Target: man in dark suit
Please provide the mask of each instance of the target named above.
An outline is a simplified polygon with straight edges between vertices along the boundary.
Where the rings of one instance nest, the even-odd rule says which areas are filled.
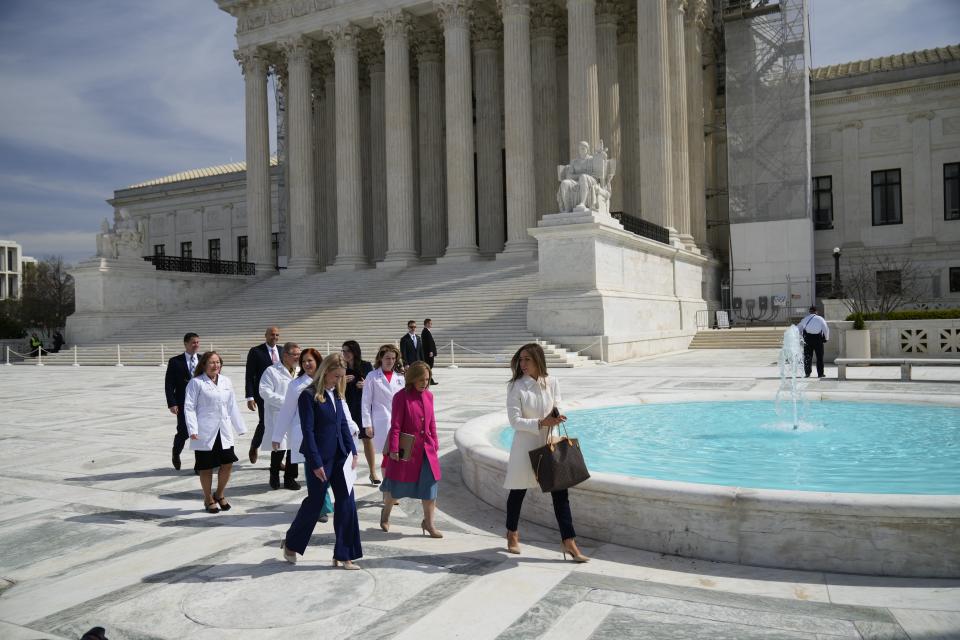
[[[177,420],[176,434],[173,441],[172,458],[173,467],[178,470],[182,467],[180,455],[189,436],[186,427],[184,413],[185,391],[199,360],[200,339],[196,333],[188,332],[183,337],[184,352],[169,359],[165,376],[165,393],[169,411],[176,416]]]
[[[269,327],[265,333],[265,342],[250,349],[246,360],[245,381],[245,392],[248,409],[252,411],[257,410],[259,417],[258,423],[249,450],[249,459],[251,463],[256,463],[261,442],[264,435],[264,404],[259,392],[260,379],[263,373],[267,368],[280,361],[281,353],[278,345],[280,334],[278,327]]]
[[[407,324],[408,329],[408,333],[403,336],[400,341],[400,350],[404,368],[408,367],[415,362],[424,359],[423,341],[416,333],[416,322],[410,319]]]
[[[421,334],[423,349],[423,360],[427,363],[431,370],[431,375],[430,384],[433,385],[439,384],[433,378],[433,371],[434,363],[437,351],[436,343],[432,335],[432,321],[429,317],[424,320],[424,328]]]

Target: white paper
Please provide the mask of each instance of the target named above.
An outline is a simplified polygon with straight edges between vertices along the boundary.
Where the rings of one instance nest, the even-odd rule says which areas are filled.
[[[346,483],[347,495],[349,495],[353,490],[354,485],[357,478],[356,470],[352,467],[353,458],[352,454],[348,454],[343,468],[344,478]]]

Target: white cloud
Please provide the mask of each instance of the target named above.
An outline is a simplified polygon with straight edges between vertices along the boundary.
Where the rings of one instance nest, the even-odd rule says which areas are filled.
[[[40,259],[53,255],[61,255],[69,264],[75,264],[96,254],[96,234],[89,231],[65,230],[63,231],[50,231],[15,233],[6,239],[11,239],[21,244],[24,255]]]

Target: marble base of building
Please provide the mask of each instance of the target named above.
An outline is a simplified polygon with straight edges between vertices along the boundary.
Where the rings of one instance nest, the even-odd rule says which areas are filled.
[[[76,285],[76,312],[67,318],[66,339],[72,345],[107,340],[115,333],[129,328],[141,320],[163,313],[201,308],[205,300],[215,300],[251,283],[251,276],[237,276],[157,271],[153,265],[140,259],[127,258],[116,259],[94,258],[80,264],[70,271]]]
[[[584,350],[585,355],[611,362],[686,348],[696,331],[696,313],[707,308],[702,292],[704,270],[710,261],[701,255],[626,232],[615,219],[595,214],[552,214],[544,216],[538,227],[529,231],[538,241],[540,289],[529,297],[527,313],[528,330],[543,338],[577,350]]]

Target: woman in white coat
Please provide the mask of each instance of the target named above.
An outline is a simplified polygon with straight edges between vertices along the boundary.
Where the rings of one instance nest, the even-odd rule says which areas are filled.
[[[300,348],[296,343],[288,342],[282,346],[280,362],[267,368],[260,378],[259,391],[264,403],[264,425],[266,434],[272,434],[286,396],[287,389],[297,375],[298,362],[301,354]],[[282,448],[273,448],[271,438],[264,437],[260,447],[261,451],[270,451],[270,467],[269,484],[272,489],[280,489],[280,472],[285,456],[287,460],[283,480],[283,487],[290,490],[298,490],[302,487],[296,480],[298,473],[298,465],[291,462],[289,450]]]
[[[246,434],[246,428],[239,410],[233,386],[229,378],[221,374],[222,360],[217,352],[209,351],[202,355],[185,392],[184,416],[187,429],[195,455],[195,469],[199,475],[204,497],[204,507],[209,514],[229,510],[232,506],[225,501],[224,492],[232,472],[232,463],[238,460],[234,452],[235,434]],[[216,491],[211,493],[213,471],[218,467],[218,482]]]
[[[361,410],[362,425],[372,439],[377,453],[383,453],[391,425],[392,401],[395,394],[405,387],[405,379],[399,369],[400,353],[399,348],[391,343],[380,346],[375,360],[374,369],[366,378],[362,393]],[[370,468],[370,481],[374,484],[380,483],[375,468]]]
[[[554,428],[567,419],[559,413],[560,391],[556,380],[548,376],[545,355],[540,344],[531,343],[522,346],[514,355],[511,361],[512,378],[508,384],[507,411],[510,424],[515,430],[504,487],[509,490],[506,525],[507,550],[512,553],[520,553],[518,526],[522,503],[528,488],[539,488],[529,457],[528,452],[544,445],[553,432]],[[551,492],[555,514],[560,531],[564,558],[569,554],[575,562],[585,562],[589,559],[581,554],[577,546],[567,490]]]
[[[283,402],[273,425],[269,440],[274,451],[285,450],[289,451],[287,465],[298,464],[304,461],[304,457],[300,450],[303,437],[299,416],[298,401],[301,392],[312,383],[313,377],[323,359],[321,355],[316,349],[306,348],[299,355],[299,376],[288,384]],[[333,513],[333,504],[328,492],[318,520],[324,523],[328,521],[328,514]]]

